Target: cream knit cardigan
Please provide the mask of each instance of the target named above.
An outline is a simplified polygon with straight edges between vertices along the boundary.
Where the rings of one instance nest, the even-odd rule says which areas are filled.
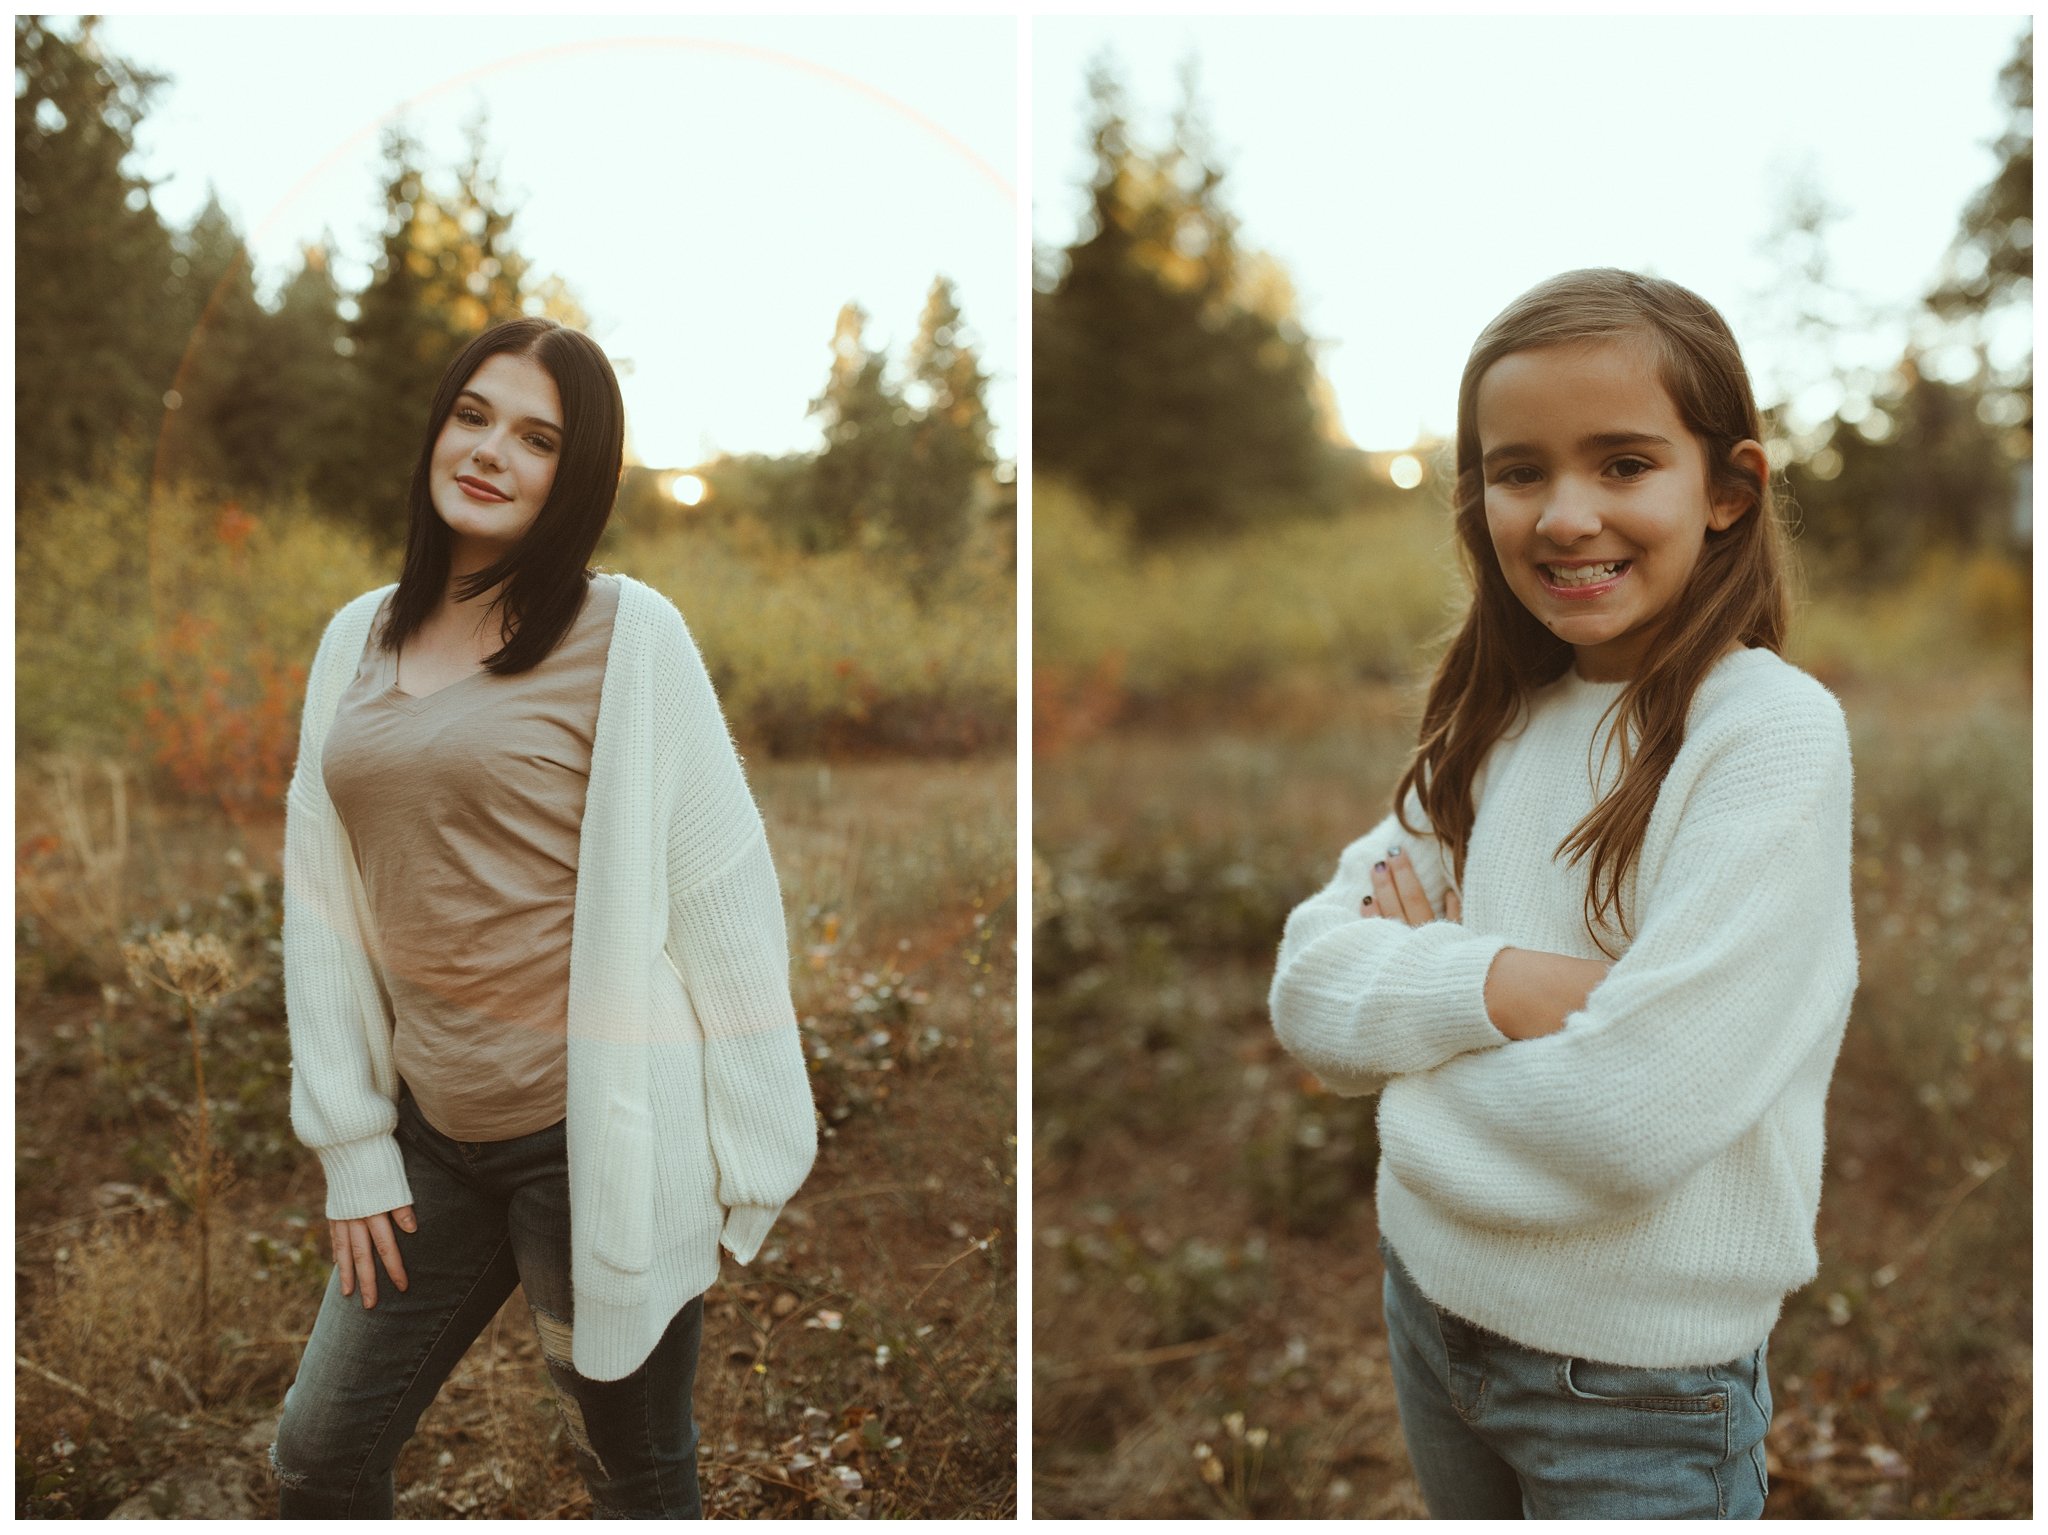
[[[1398,844],[1408,851],[1437,912],[1449,882],[1443,854],[1411,794],[1408,835],[1391,817],[1345,849],[1335,878],[1288,917],[1268,1003],[1280,1040],[1334,1091],[1379,1093],[1378,1223],[1425,1294],[1454,1313],[1533,1348],[1632,1366],[1715,1364],[1751,1352],[1768,1336],[1784,1296],[1814,1277],[1826,1094],[1858,976],[1851,898],[1851,759],[1841,708],[1818,682],[1761,648],[1724,657],[1695,693],[1684,743],[1658,793],[1635,875],[1622,888],[1634,941],[1605,931],[1616,965],[1558,1034],[1511,1042],[1489,1022],[1482,991],[1493,956],[1506,945],[1604,959],[1583,926],[1586,872],[1554,854],[1619,770],[1599,717],[1623,686],[1565,678],[1536,694],[1524,728],[1496,744],[1475,783],[1476,814],[1462,885],[1463,921],[1407,925],[1359,915],[1373,863]]]
[[[812,1166],[816,1121],[789,988],[789,951],[779,889],[763,826],[701,659],[677,609],[653,588],[624,576],[602,686],[580,841],[567,1008],[567,1149],[572,1213],[573,1367],[590,1380],[616,1380],[639,1368],[678,1309],[716,1280],[720,1244],[747,1263]],[[287,794],[283,934],[294,1131],[324,1164],[329,1219],[368,1217],[413,1201],[394,1134],[398,1085],[375,933],[348,837],[323,787],[322,747],[388,585],[349,602],[328,624],[310,674],[296,769]]]

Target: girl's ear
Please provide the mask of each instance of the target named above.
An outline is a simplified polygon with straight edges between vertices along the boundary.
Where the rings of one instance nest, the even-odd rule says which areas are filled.
[[[1725,531],[1760,503],[1757,491],[1718,490],[1710,500],[1708,522],[1713,531]],[[1769,471],[1768,457],[1762,445],[1753,439],[1743,439],[1730,450],[1730,459],[1759,490],[1767,483]]]

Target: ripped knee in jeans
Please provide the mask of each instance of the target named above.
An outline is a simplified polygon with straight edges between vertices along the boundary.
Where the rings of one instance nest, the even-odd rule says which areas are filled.
[[[267,1454],[269,1465],[274,1479],[280,1486],[288,1488],[301,1488],[308,1482],[306,1473],[289,1470],[279,1461],[277,1441],[273,1440],[268,1447]]]
[[[544,1356],[551,1362],[566,1367],[573,1368],[573,1331],[571,1322],[556,1317],[529,1302],[529,1306]]]
[[[528,1301],[544,1356],[551,1364],[573,1372],[573,1324],[545,1311]],[[550,1370],[550,1384],[563,1421],[577,1450],[591,1460],[601,1476],[607,1474],[591,1443],[581,1407],[573,1395],[563,1390]]]

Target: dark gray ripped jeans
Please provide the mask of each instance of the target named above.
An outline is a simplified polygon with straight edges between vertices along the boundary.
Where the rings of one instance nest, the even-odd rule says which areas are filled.
[[[402,1292],[378,1266],[375,1307],[364,1309],[360,1291],[344,1297],[334,1271],[286,1401],[271,1457],[280,1484],[279,1517],[393,1517],[395,1461],[443,1382],[518,1284],[524,1286],[554,1391],[596,1517],[700,1518],[692,1400],[702,1318],[702,1296],[681,1308],[642,1367],[619,1381],[591,1381],[574,1371],[566,1122],[511,1140],[481,1144],[451,1140],[432,1128],[402,1086],[396,1135],[414,1198],[415,1233],[393,1229],[410,1287]]]

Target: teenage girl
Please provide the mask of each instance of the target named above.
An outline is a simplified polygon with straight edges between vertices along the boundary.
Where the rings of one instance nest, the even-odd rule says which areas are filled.
[[[717,1278],[720,1246],[747,1263],[812,1164],[816,1124],[789,991],[786,928],[765,834],[703,665],[677,610],[650,586],[586,567],[609,518],[622,467],[623,407],[612,367],[593,340],[549,320],[520,317],[486,330],[451,362],[436,393],[410,487],[408,544],[400,581],[352,600],[328,625],[311,673],[287,815],[283,944],[295,1133],[322,1159],[335,1267],[271,1448],[283,1517],[392,1517],[394,1463],[441,1384],[516,1286],[523,1286],[574,1456],[599,1517],[695,1517],[700,1509],[691,1403],[705,1289]]]
[[[1826,689],[1784,660],[1787,557],[1750,382],[1728,326],[1709,304],[1675,283],[1592,269],[1549,279],[1509,305],[1474,344],[1459,390],[1454,516],[1473,600],[1431,683],[1417,748],[1386,820],[1344,850],[1335,878],[1288,917],[1269,1003],[1279,1038],[1335,1091],[1380,1094],[1377,1196],[1390,1353],[1404,1438],[1433,1517],[1758,1517],[1766,1498],[1767,1340],[1784,1296],[1815,1276],[1825,1097],[1858,976],[1851,903],[1851,761],[1842,710]]]

